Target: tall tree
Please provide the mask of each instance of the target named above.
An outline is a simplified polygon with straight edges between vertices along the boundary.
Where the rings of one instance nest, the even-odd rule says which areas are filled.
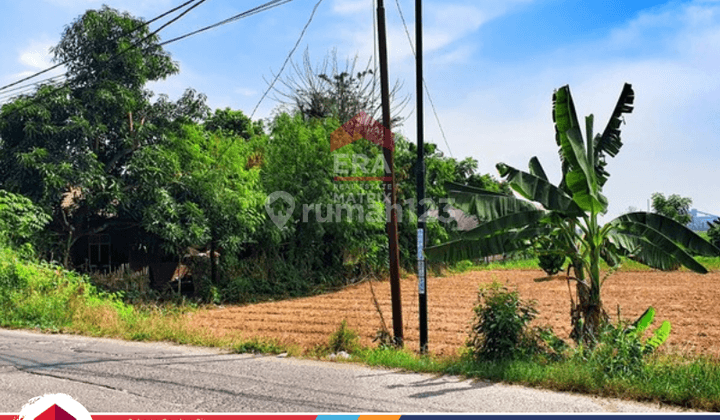
[[[133,205],[128,206],[128,212],[144,229],[160,238],[170,253],[182,256],[188,247],[210,248],[212,283],[217,283],[215,251],[221,249],[225,252],[235,253],[254,237],[255,232],[265,219],[262,208],[266,197],[259,184],[259,168],[252,160],[253,152],[265,142],[264,138],[255,136],[245,139],[226,132],[210,132],[201,125],[186,123],[171,132],[159,144],[139,150],[127,166],[129,185],[135,186],[128,196]]]
[[[655,192],[651,196],[653,212],[657,213],[675,220],[682,225],[686,225],[690,223],[692,219],[690,212],[690,207],[692,204],[692,199],[688,197],[682,197],[676,194],[672,194],[666,198],[662,193]]]
[[[173,105],[163,97],[154,104],[150,103],[151,92],[145,88],[147,82],[159,80],[177,72],[178,67],[158,44],[159,40],[140,19],[105,6],[99,10],[89,10],[67,27],[59,44],[52,49],[55,61],[64,62],[68,69],[68,80],[61,88],[42,86],[33,94],[22,97],[4,106],[0,112],[0,136],[2,147],[0,158],[0,182],[5,189],[28,196],[54,217],[49,227],[55,237],[59,252],[67,265],[71,246],[81,237],[103,231],[116,221],[107,216],[117,215],[129,205],[128,195],[134,187],[126,184],[128,163],[138,151],[155,144],[164,136],[163,131],[178,117],[177,110],[186,111],[187,118],[193,119],[204,111],[197,108],[198,99],[191,90]]]

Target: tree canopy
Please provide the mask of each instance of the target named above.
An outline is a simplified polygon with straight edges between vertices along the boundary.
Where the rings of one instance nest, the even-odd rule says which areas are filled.
[[[175,103],[162,94],[155,102],[145,84],[173,75],[179,69],[143,21],[108,7],[90,10],[67,27],[59,44],[52,49],[56,61],[65,62],[68,69],[68,81],[60,88],[45,86],[4,106],[0,112],[0,138],[3,144],[0,159],[0,180],[2,188],[30,197],[52,216],[50,228],[56,238],[54,247],[67,265],[70,248],[82,237],[103,232],[114,226],[139,227],[158,237],[177,253],[181,252],[179,244],[203,245],[213,238],[232,249],[248,239],[249,234],[260,222],[259,209],[263,198],[253,171],[245,167],[252,151],[249,143],[259,128],[240,112],[218,111],[211,117],[204,96],[189,89]],[[233,205],[243,212],[238,214],[228,210]]]
[[[692,217],[690,213],[690,207],[692,204],[692,199],[688,197],[682,197],[676,194],[669,195],[667,198],[661,193],[656,192],[652,194],[652,208],[654,212],[673,219],[683,225],[687,225],[692,221]]]

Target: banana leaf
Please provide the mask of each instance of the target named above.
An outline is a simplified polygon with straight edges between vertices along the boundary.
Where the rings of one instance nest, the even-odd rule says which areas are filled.
[[[704,274],[707,273],[707,269],[699,263],[679,245],[668,238],[661,233],[649,226],[639,223],[627,224],[630,232],[639,236],[659,247],[669,254],[673,256],[675,260],[693,271]]]
[[[436,261],[455,262],[464,260],[480,258],[488,256],[499,255],[526,248],[528,240],[547,233],[548,229],[544,227],[533,227],[510,231],[505,231],[486,237],[472,240],[460,239],[434,246],[425,248],[425,254],[429,261]]]
[[[501,196],[509,196],[502,193],[486,190],[479,188],[463,184],[452,182],[445,182],[445,188],[449,195],[450,194],[461,192],[476,194],[490,195]]]
[[[527,201],[511,196],[487,194],[480,194],[457,191],[450,191],[450,198],[452,198],[452,205],[467,214],[475,216],[481,221],[493,220],[511,214],[524,211],[537,210],[533,204]]]
[[[678,264],[682,264],[672,253],[676,249],[666,249],[662,246],[657,245],[646,238],[633,232],[627,231],[614,230],[607,235],[609,241],[618,247],[627,251],[623,254],[632,259],[650,267],[665,271],[673,270]],[[695,264],[689,263],[694,266],[687,268],[696,269],[700,273],[706,273],[707,271],[703,266],[696,262]]]
[[[529,162],[529,173],[545,181],[548,181],[548,178],[538,158],[536,157],[532,157]]]
[[[567,163],[570,167],[577,167],[578,163],[575,159],[575,155],[572,150],[572,146],[567,138],[567,132],[572,129],[580,129],[580,125],[577,116],[569,86],[565,85],[557,90],[553,95],[553,121],[555,125],[556,143],[560,148],[560,156],[562,161]]]
[[[673,241],[681,245],[684,249],[698,254],[702,256],[720,256],[720,249],[704,239],[686,227],[672,219],[655,213],[637,212],[622,215],[611,221],[609,223],[617,226],[629,224],[639,224],[646,225]]]
[[[497,234],[499,232],[515,229],[520,229],[538,222],[546,215],[546,211],[533,209],[528,211],[523,211],[506,215],[481,224],[475,228],[463,233],[460,239],[469,240],[475,240]]]
[[[586,214],[572,198],[563,191],[540,177],[516,169],[502,163],[496,165],[501,176],[505,177],[507,181],[513,189],[527,199],[533,201],[540,203],[545,209],[550,210],[557,211],[570,216],[580,216]]]
[[[622,91],[607,125],[602,135],[596,138],[594,148],[596,158],[602,154],[606,154],[612,157],[616,156],[623,144],[620,137],[621,132],[620,127],[623,122],[622,113],[633,113],[634,93],[631,84],[625,83]]]
[[[635,333],[640,337],[645,331],[652,323],[654,319],[656,311],[651,305],[633,324],[635,328]]]
[[[669,337],[671,330],[671,325],[669,321],[665,320],[658,329],[655,330],[653,335],[646,341],[646,345],[652,350],[654,350],[666,341]]]
[[[569,171],[566,175],[566,182],[569,189],[572,193],[573,200],[577,203],[579,207],[588,212],[603,213],[607,212],[608,201],[600,192],[596,179],[595,170],[588,158],[588,154],[592,155],[592,152],[588,153],[584,146],[581,132],[578,127],[573,127],[566,134],[565,139],[570,145],[569,150],[573,155],[571,160],[576,163],[570,165]]]

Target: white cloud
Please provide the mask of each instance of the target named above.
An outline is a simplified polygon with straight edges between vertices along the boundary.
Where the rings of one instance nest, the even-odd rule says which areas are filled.
[[[27,43],[25,47],[17,51],[17,64],[7,66],[14,72],[8,74],[0,79],[0,86],[15,82],[30,76],[55,64],[49,51],[50,48],[54,43],[44,40],[32,40]],[[12,87],[6,91],[0,92],[0,95],[27,93],[33,88],[29,85],[36,82],[62,74],[65,70],[63,66]]]
[[[507,1],[426,2],[423,11],[423,43],[424,51],[430,60],[433,53],[443,55],[442,62],[450,64],[453,59],[464,61],[474,49],[472,45],[454,45],[474,33],[485,23],[512,11],[519,6],[533,0],[505,0]],[[340,40],[349,44],[347,50],[358,51],[361,57],[371,57],[375,44],[373,23],[367,1],[337,0],[333,5],[333,11],[346,19],[352,14],[352,23],[343,19],[338,25],[337,33]],[[400,17],[396,2],[392,0],[386,2],[385,10],[389,61],[391,65],[403,65],[412,60],[413,55],[405,28]],[[399,1],[412,44],[415,44],[414,3],[406,0]],[[479,43],[475,38],[471,43]]]
[[[239,87],[239,88],[234,89],[234,92],[243,96],[253,96],[258,94],[258,90],[243,87]]]
[[[430,62],[428,64],[435,66],[442,66],[457,65],[460,63],[467,63],[470,59],[477,48],[471,44],[462,44],[448,51],[433,55]]]
[[[49,67],[53,65],[50,49],[56,43],[47,39],[43,39],[41,40],[32,40],[27,43],[25,47],[18,51],[18,61],[24,66],[39,70]]]
[[[343,15],[348,15],[352,14],[361,13],[367,10],[370,2],[367,0],[335,0],[332,5],[332,9],[335,13]]]

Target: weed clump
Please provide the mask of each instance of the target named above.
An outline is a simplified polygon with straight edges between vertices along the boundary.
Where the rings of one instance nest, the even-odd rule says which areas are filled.
[[[338,353],[343,351],[349,353],[354,353],[360,349],[359,338],[358,333],[347,327],[347,321],[343,320],[337,330],[329,337],[329,351],[332,353]]]
[[[653,333],[648,339],[644,340],[643,335],[654,319],[655,311],[654,307],[649,307],[636,321],[632,323],[619,317],[617,324],[608,324],[601,332],[597,345],[593,348],[580,347],[576,352],[576,357],[593,365],[597,371],[607,379],[617,378],[640,377],[646,376],[649,358],[657,348],[665,342],[669,336],[671,327],[669,322],[665,321]]]

